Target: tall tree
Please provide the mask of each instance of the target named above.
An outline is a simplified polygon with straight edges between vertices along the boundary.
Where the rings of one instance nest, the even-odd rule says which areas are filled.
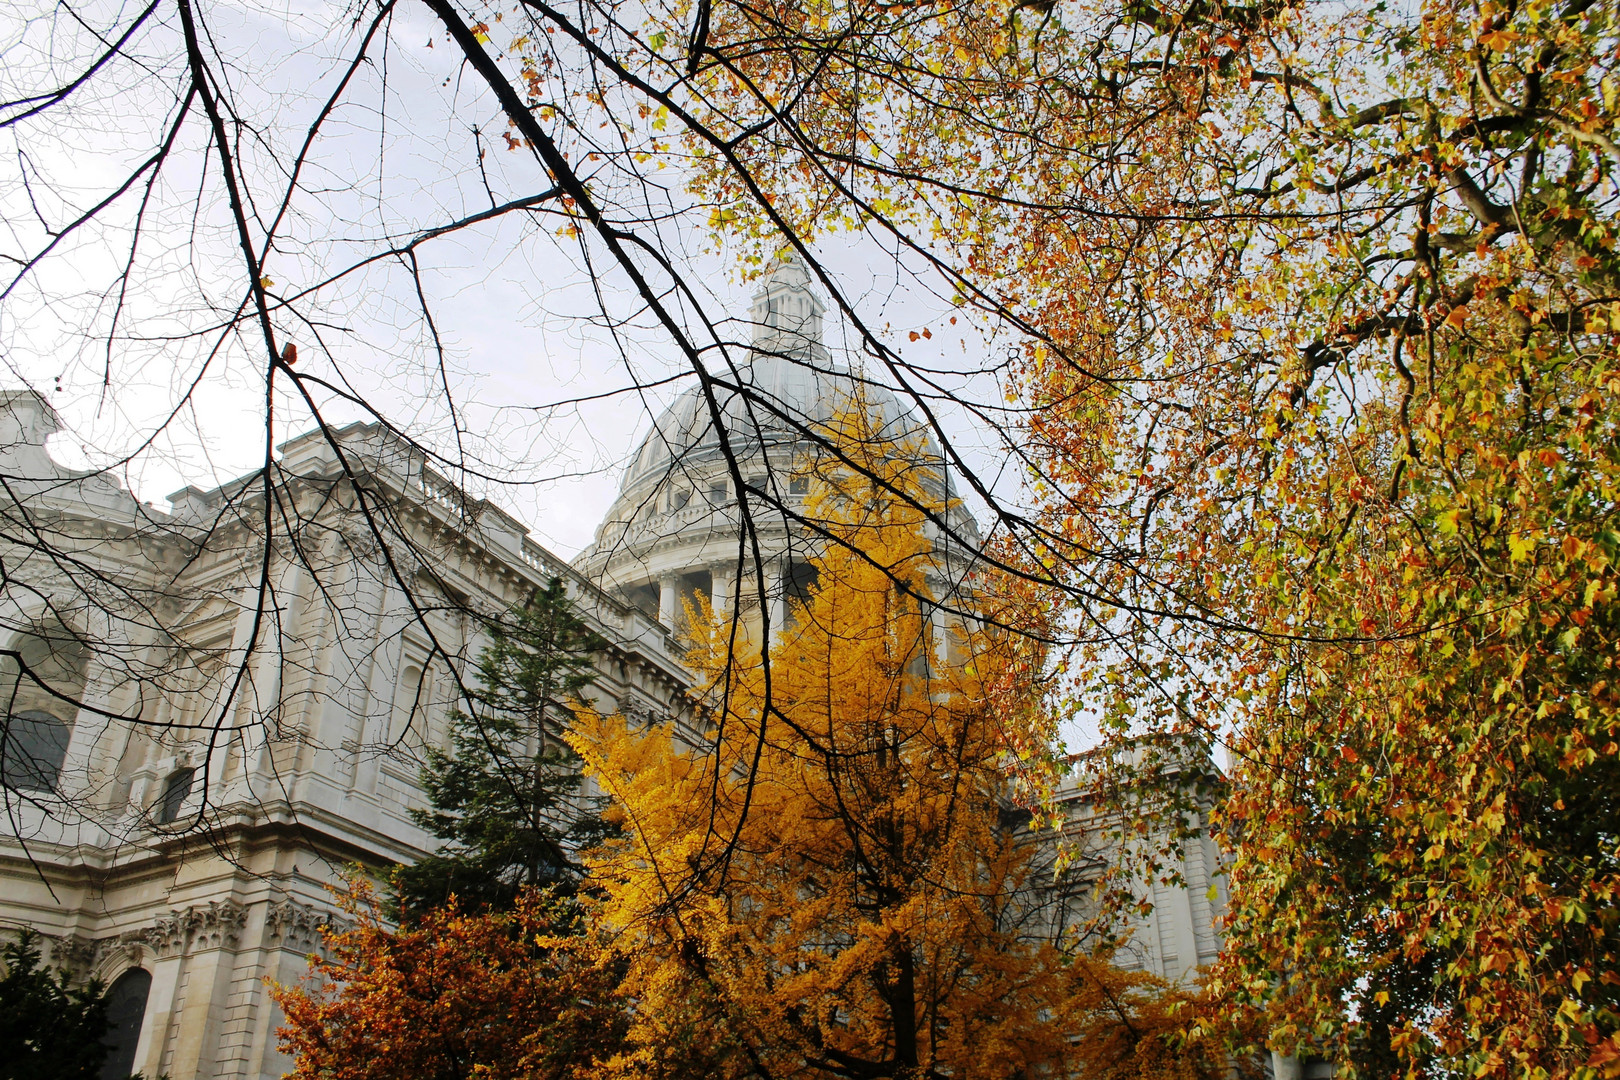
[[[955,274],[962,299],[997,309],[1029,332],[1014,374],[1030,419],[1023,453],[1040,505],[1033,530],[1006,512],[1003,551],[1035,581],[1073,598],[1072,713],[1120,742],[1152,730],[1227,741],[1234,766],[1222,830],[1234,853],[1222,999],[1266,1012],[1278,1049],[1330,1054],[1343,1067],[1536,1076],[1620,1068],[1620,868],[1613,788],[1620,755],[1620,698],[1615,691],[1620,489],[1620,263],[1615,259],[1620,61],[1612,6],[1588,3],[1124,4],[1075,0],[1056,4],[830,7],[722,5],[710,21],[711,126],[738,133],[741,154],[769,180],[764,209],[724,152],[710,154],[709,188],[754,224],[779,215],[801,231],[853,223],[952,238],[924,249]],[[1116,755],[1124,775],[1097,779],[1119,791],[1146,779],[1139,757]],[[850,148],[837,169],[819,167],[835,145]]]
[[[595,799],[583,793],[578,761],[564,737],[582,705],[580,696],[596,677],[593,655],[604,643],[579,617],[557,577],[504,620],[488,623],[489,643],[481,652],[472,711],[455,710],[450,719],[450,751],[429,748],[421,777],[431,808],[413,811],[416,822],[446,843],[433,855],[396,871],[398,906],[407,917],[443,903],[453,894],[466,910],[510,905],[521,888],[573,889],[582,871],[578,850],[600,839],[605,828]]]
[[[612,797],[626,833],[591,857],[606,890],[603,919],[622,930],[630,967],[625,992],[637,1002],[625,1073],[670,1076],[702,1061],[713,1076],[899,1077],[1072,1075],[1071,1035],[1106,1016],[1109,993],[1129,1025],[1143,980],[1067,957],[1032,869],[1029,837],[1007,826],[1005,752],[995,710],[1029,706],[1025,642],[939,622],[940,572],[916,502],[940,506],[940,485],[918,442],[884,439],[881,419],[854,407],[833,423],[829,436],[858,469],[831,462],[814,472],[809,511],[841,534],[816,560],[817,582],[771,648],[769,667],[727,646],[728,626],[701,635],[690,661],[704,677],[714,743],[702,753],[673,752],[667,731],[636,731],[619,719],[598,719],[575,737],[593,775]],[[1203,1076],[1224,1072],[1225,1056],[1193,1053]],[[701,606],[693,623],[713,626],[712,613]]]

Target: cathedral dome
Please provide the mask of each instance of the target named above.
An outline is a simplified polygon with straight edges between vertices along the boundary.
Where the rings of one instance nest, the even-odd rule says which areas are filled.
[[[732,371],[717,371],[714,392],[722,423],[717,427],[702,387],[690,387],[660,414],[630,460],[620,488],[625,494],[668,476],[675,469],[697,469],[724,461],[720,434],[723,430],[734,454],[743,459],[777,458],[775,451],[810,442],[839,411],[847,408],[858,397],[884,419],[884,439],[921,435],[926,456],[939,458],[938,445],[892,391],[869,380],[858,370],[834,358],[821,343],[823,305],[812,289],[809,274],[797,257],[790,255],[779,263],[757,293],[748,314],[755,338],[746,359]]]
[[[809,360],[757,355],[749,363],[719,377],[723,384],[713,387],[722,422],[715,426],[710,405],[700,386],[688,389],[660,414],[630,460],[620,487],[626,492],[669,475],[672,470],[723,462],[721,430],[738,458],[754,459],[810,441],[859,395],[885,421],[884,438],[920,435],[928,457],[938,457],[937,444],[891,391],[870,382],[844,364],[813,365]]]
[[[823,305],[802,262],[791,255],[781,260],[764,280],[749,309],[751,345],[731,354],[733,367],[713,372],[714,409],[702,385],[688,388],[661,412],[630,458],[617,495],[591,544],[574,563],[590,578],[674,628],[686,600],[702,592],[719,608],[743,599],[739,578],[766,573],[771,602],[780,606],[809,580],[814,532],[803,519],[810,487],[795,470],[822,447],[826,425],[857,401],[876,415],[884,443],[914,440],[935,476],[924,482],[937,498],[955,495],[938,443],[897,395],[827,349],[822,342]],[[936,545],[960,576],[976,553],[979,533],[970,513],[958,505],[945,510],[946,527],[928,526]],[[745,520],[751,538],[749,559],[741,557]],[[771,625],[783,625],[780,610]]]

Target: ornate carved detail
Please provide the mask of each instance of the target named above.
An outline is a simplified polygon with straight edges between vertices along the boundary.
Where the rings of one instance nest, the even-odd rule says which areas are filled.
[[[96,941],[93,964],[94,970],[100,971],[110,966],[121,967],[139,965],[143,951],[148,943],[149,929],[124,931],[113,937],[104,938]],[[120,950],[125,954],[123,964],[113,964],[110,959]]]
[[[148,929],[138,929],[94,940],[78,935],[40,935],[48,947],[47,964],[65,970],[76,979],[105,978],[109,969],[120,970],[141,963],[143,950],[152,931]],[[120,952],[126,954],[120,959],[115,955]]]
[[[50,950],[49,963],[56,967],[65,969],[75,975],[82,975],[89,970],[95,958],[96,944],[84,937],[77,935],[60,936],[54,935],[42,935],[49,944]]]
[[[618,699],[618,710],[633,727],[645,728],[660,724],[668,719],[667,714],[652,702],[638,694],[626,693]]]
[[[231,901],[214,901],[204,905],[196,905],[158,917],[145,933],[145,941],[159,956],[218,948],[236,949],[248,914],[244,907]]]
[[[287,898],[271,905],[266,919],[267,937],[270,942],[286,949],[303,953],[324,952],[325,942],[322,931],[329,929],[337,933],[349,929],[349,922],[313,907]]]
[[[361,561],[369,561],[378,555],[381,549],[374,537],[366,530],[354,527],[340,527],[338,531],[350,556]]]

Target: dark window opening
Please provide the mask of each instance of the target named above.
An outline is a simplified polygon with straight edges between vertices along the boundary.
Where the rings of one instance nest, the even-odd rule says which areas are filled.
[[[792,563],[789,568],[785,585],[788,596],[802,603],[808,602],[811,593],[818,581],[818,571],[816,566],[806,563]]]
[[[727,486],[724,482],[710,485],[709,490],[709,500],[713,506],[724,506],[727,502]]]
[[[190,794],[193,785],[195,770],[189,767],[177,770],[169,776],[157,809],[156,821],[163,824],[172,823],[179,817],[182,806]]]
[[[100,1080],[127,1080],[135,1070],[139,1036],[147,1004],[152,978],[147,971],[138,968],[127,971],[114,982],[106,996],[108,1029],[103,1041],[110,1049],[100,1072]]]
[[[49,792],[55,790],[65,758],[71,731],[70,726],[58,717],[40,710],[29,710],[7,717],[0,735],[0,779],[6,787],[20,791]]]
[[[653,619],[658,619],[660,597],[658,586],[650,584],[625,587],[621,592],[625,601]]]
[[[791,478],[789,482],[789,493],[798,496],[803,496],[808,494],[810,489],[810,482],[808,477],[797,476]]]

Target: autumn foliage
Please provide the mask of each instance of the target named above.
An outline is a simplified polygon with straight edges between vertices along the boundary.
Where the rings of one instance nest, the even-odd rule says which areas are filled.
[[[711,1045],[714,1075],[905,1075],[949,1068],[961,1076],[998,1076],[1056,1064],[1065,1049],[1066,968],[1022,894],[1028,859],[1010,829],[998,829],[999,743],[988,718],[982,676],[999,662],[987,652],[976,665],[949,665],[940,646],[955,633],[928,620],[940,570],[922,533],[922,511],[905,503],[928,483],[910,452],[879,453],[861,412],[839,436],[870,472],[818,476],[806,511],[861,553],[835,546],[815,562],[819,580],[764,661],[732,648],[724,625],[692,656],[711,704],[712,750],[672,754],[667,733],[607,720],[578,736],[589,770],[622,813],[628,838],[601,850],[593,867],[599,879],[615,882],[603,915],[635,939],[629,990],[644,1005],[631,1029],[640,1070],[656,1071],[672,1035],[661,1018],[696,1013],[724,1040]]]
[[[1161,1000],[1148,979],[1067,955],[1032,867],[1029,838],[1007,823],[1005,749],[988,693],[1030,693],[1006,677],[1028,642],[974,626],[968,589],[947,593],[922,524],[945,498],[914,442],[881,436],[880,416],[854,408],[834,422],[835,459],[814,469],[806,512],[828,528],[833,542],[815,561],[818,581],[769,652],[750,662],[723,625],[699,641],[690,662],[704,677],[712,746],[672,754],[668,734],[606,719],[576,736],[591,773],[622,814],[625,837],[598,850],[592,868],[610,894],[602,913],[627,951],[626,992],[637,1002],[627,1054],[615,1065],[628,1075],[677,1075],[696,1058],[712,1076],[932,1076],[1087,1075],[1099,1060],[1120,1065],[1119,1075],[1213,1075],[1225,1069],[1224,1056],[1170,1052],[1165,1027],[1139,1016],[1138,996]],[[1092,1040],[1078,1053],[1070,1041],[1084,1028]]]
[[[1616,691],[1620,479],[1619,38],[1611,5],[1587,3],[1115,3],[1108,0],[749,4],[685,0],[651,7],[625,72],[675,80],[656,121],[680,123],[713,224],[770,256],[783,239],[851,228],[889,235],[940,270],[951,300],[1018,345],[1001,378],[1020,415],[1004,446],[1030,482],[1027,516],[1002,503],[987,557],[1039,602],[1057,713],[1098,730],[1098,796],[1142,791],[1166,772],[1124,747],[1222,743],[1231,764],[1218,824],[1229,854],[1230,918],[1198,1029],[1240,1048],[1256,1024],[1278,1053],[1324,1056],[1357,1075],[1569,1077],[1620,1073],[1620,695]],[[1030,979],[1007,1014],[1042,1015],[1057,969],[1022,949],[1015,908],[960,903],[968,878],[1014,883],[1024,870],[967,810],[1001,735],[1051,731],[1047,716],[1020,727],[1015,692],[1033,663],[990,635],[957,671],[938,656],[921,541],[888,539],[875,521],[852,541],[872,556],[824,566],[824,587],[764,663],[703,661],[716,725],[711,757],[656,758],[646,735],[602,726],[594,769],[649,845],[604,849],[602,872],[625,883],[606,910],[666,963],[657,969],[709,1022],[634,1034],[644,1047],[666,1038],[736,1068],[765,1045],[879,1068],[950,1057],[970,1029],[998,1062],[1046,1060],[1046,1027],[1016,1045],[994,1009],[969,1013],[949,995],[909,1015],[902,954],[970,927],[985,949],[955,958],[977,992]],[[860,885],[860,909],[821,908],[839,934],[805,953],[782,889],[829,888],[835,869]],[[865,325],[860,343],[896,380],[922,386],[933,377]],[[891,493],[898,485],[845,447],[841,467]],[[797,986],[845,994],[832,1014],[805,1011]],[[868,689],[895,710],[882,724],[851,705]],[[1172,789],[1160,806],[1169,842],[1186,817]],[[769,987],[747,984],[741,955],[758,955]],[[663,993],[650,968],[631,970],[641,993]],[[836,858],[810,859],[813,840],[844,844]],[[985,702],[1015,711],[985,723]]]
[[[557,1080],[591,1076],[593,1060],[615,1046],[624,1022],[609,972],[595,965],[591,938],[577,934],[578,911],[533,890],[521,892],[511,912],[465,914],[453,904],[424,912],[407,928],[393,929],[383,920],[381,902],[365,879],[354,879],[340,906],[354,925],[327,930],[323,955],[312,957],[310,973],[299,987],[272,987],[286,1020],[279,1030],[281,1050],[296,1057],[290,1080],[468,1080],[474,1076],[494,1080]]]
[[[1233,766],[1220,826],[1231,855],[1231,907],[1212,1023],[1263,1021],[1276,1050],[1325,1056],[1359,1075],[1571,1076],[1620,1071],[1619,696],[1616,691],[1620,358],[1620,263],[1616,257],[1620,45],[1612,5],[1578,3],[1068,3],[718,5],[710,38],[705,122],[739,136],[739,149],[708,153],[703,187],[761,233],[880,227],[918,238],[945,268],[960,301],[1024,338],[1014,396],[1028,410],[1027,439],[1012,439],[1040,504],[1036,527],[995,552],[1070,601],[1067,708],[1117,746],[1156,734],[1228,744]],[[1124,769],[1095,780],[1115,792],[1152,778]],[[740,155],[769,194],[756,205],[735,165]]]

